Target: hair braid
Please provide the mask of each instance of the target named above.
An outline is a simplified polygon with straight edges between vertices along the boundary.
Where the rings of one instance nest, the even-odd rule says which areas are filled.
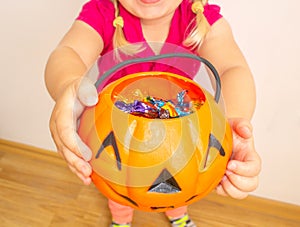
[[[208,0],[193,0],[192,9],[192,10],[196,15],[195,22],[196,20],[195,25],[183,43],[186,46],[197,50],[199,49],[204,38],[209,29],[210,26],[205,17],[203,13],[204,11],[204,6],[207,4]]]
[[[123,30],[124,25],[124,21],[122,17],[120,16],[119,12],[118,1],[116,0],[112,0],[115,10],[115,18],[113,22],[113,26],[115,27],[115,31],[113,37],[113,44],[115,57],[118,59],[121,59],[119,50],[120,51],[127,55],[133,55],[141,51],[142,51],[141,45],[135,44],[130,44],[126,39]]]

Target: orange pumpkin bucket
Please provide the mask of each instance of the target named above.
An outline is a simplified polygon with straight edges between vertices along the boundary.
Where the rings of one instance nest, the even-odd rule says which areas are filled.
[[[107,85],[99,94],[99,101],[97,105],[91,108],[87,108],[82,115],[78,132],[83,141],[92,149],[93,153],[91,164],[93,168],[92,179],[97,188],[107,197],[121,204],[145,211],[156,211],[160,212],[190,204],[202,198],[214,189],[219,183],[223,176],[232,151],[232,138],[231,129],[217,102],[219,98],[220,87],[218,75],[214,72],[217,83],[217,91],[214,97],[208,92],[192,80],[173,73],[163,72],[141,72],[123,77]],[[158,103],[151,103],[151,109],[146,113],[140,114],[137,106],[132,112],[132,103],[140,102],[141,105],[154,100],[158,100]],[[153,110],[154,105],[160,105],[160,111],[164,106],[163,118]],[[197,58],[206,64],[210,64],[201,58]],[[187,57],[187,55],[178,54],[179,57]],[[177,113],[184,110],[183,116]],[[156,56],[157,58],[171,56]],[[124,112],[124,106],[129,107]]]

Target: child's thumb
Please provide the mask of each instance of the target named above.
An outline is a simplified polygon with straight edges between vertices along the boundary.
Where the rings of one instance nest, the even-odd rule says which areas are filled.
[[[80,101],[83,105],[87,106],[91,106],[95,105],[98,101],[98,95],[97,90],[95,86],[89,78],[84,77],[81,81],[78,89],[78,93],[77,94]]]
[[[244,118],[233,118],[229,119],[230,122],[233,130],[240,136],[245,139],[248,139],[252,137],[252,126],[249,120]]]

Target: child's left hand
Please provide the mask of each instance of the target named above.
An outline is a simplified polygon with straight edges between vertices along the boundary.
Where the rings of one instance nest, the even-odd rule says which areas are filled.
[[[217,186],[216,191],[218,194],[226,196],[227,195],[237,199],[242,199],[248,196],[249,192],[251,192],[257,188],[258,184],[258,175],[261,169],[261,160],[258,154],[255,149],[254,144],[254,139],[252,133],[252,128],[251,124],[248,120],[239,118],[233,118],[228,120],[231,125],[233,133],[233,151],[231,159],[228,163],[227,168],[225,175],[219,185]]]

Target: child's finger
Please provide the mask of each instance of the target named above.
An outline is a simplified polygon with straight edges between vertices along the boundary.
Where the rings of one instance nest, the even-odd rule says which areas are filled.
[[[226,171],[226,175],[232,184],[237,188],[242,191],[246,192],[250,192],[256,189],[258,185],[258,177],[247,177],[238,175],[233,173],[229,171]]]
[[[224,189],[222,185],[223,184],[219,184],[216,188],[217,189],[215,189],[217,194],[223,196],[228,196],[228,195]]]
[[[90,175],[86,176],[87,175],[82,174],[82,172],[78,171],[75,167],[68,165],[71,171],[76,174],[78,178],[82,180],[82,181],[85,185],[89,185],[91,183],[91,179]]]
[[[227,164],[227,169],[235,173],[236,174],[247,177],[253,177],[258,175],[261,170],[261,162],[259,157],[257,153],[255,152],[248,152],[245,158],[246,159],[242,161],[234,160],[229,161],[228,166]]]
[[[229,179],[225,176],[224,176],[221,182],[223,189],[226,193],[227,194],[233,198],[238,199],[243,199],[247,197],[248,196],[248,192],[245,192],[240,190],[233,185]]]
[[[65,147],[61,148],[63,149],[62,152],[65,159],[72,171],[73,170],[76,174],[80,173],[80,174],[85,177],[89,177],[91,174],[92,170],[91,166],[87,162],[80,158],[75,154],[71,151],[69,150]]]
[[[60,139],[63,143],[63,146],[70,151],[72,151],[72,153],[74,153],[79,157],[83,158],[87,161],[89,161],[91,159],[92,153],[88,147],[83,143],[76,132],[72,127],[66,126],[64,128],[63,124],[62,126],[58,126],[59,135]]]
[[[95,105],[98,101],[98,95],[97,90],[95,86],[90,79],[89,79],[85,77],[81,80],[77,93],[77,95],[81,103],[85,106],[91,106]]]
[[[90,175],[91,173],[91,168],[89,164],[85,163],[83,163],[83,160],[75,155],[75,154],[66,148],[63,143],[60,139],[57,132],[56,127],[56,125],[52,125],[54,126],[51,126],[51,132],[52,136],[57,148],[58,153],[65,159],[68,164],[68,165],[72,172],[76,174],[83,182],[83,183],[87,185],[91,183]],[[76,162],[76,160],[80,159],[80,160]]]
[[[60,141],[62,141],[64,147],[73,152],[79,157],[81,157],[88,161],[91,159],[92,152],[90,150],[83,142],[78,135],[76,131],[76,125],[72,109],[64,109],[64,111],[61,111],[55,114],[55,119],[52,120],[52,124],[54,124],[59,137]]]
[[[229,119],[229,121],[231,125],[233,131],[239,136],[245,139],[248,139],[252,137],[252,126],[249,120],[241,118],[232,118],[234,119]]]

